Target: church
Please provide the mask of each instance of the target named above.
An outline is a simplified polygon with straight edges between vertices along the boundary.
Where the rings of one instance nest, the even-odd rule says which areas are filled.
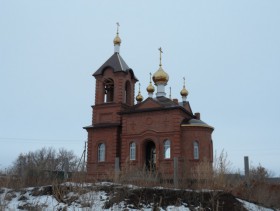
[[[117,29],[116,36],[113,41],[114,47],[114,54],[92,74],[96,80],[95,95],[95,103],[92,107],[92,124],[83,128],[88,132],[87,165],[87,175],[91,178],[100,179],[108,177],[117,171],[121,171],[126,168],[145,169],[145,171],[157,171],[163,179],[173,178],[175,161],[176,158],[176,167],[179,178],[189,178],[192,170],[196,165],[202,161],[213,163],[213,150],[212,133],[214,128],[204,122],[200,119],[200,113],[193,113],[190,104],[187,100],[188,92],[185,86],[185,79],[180,93],[182,98],[181,101],[166,96],[166,88],[169,78],[169,74],[163,70],[161,59],[162,51],[160,47],[159,51],[160,55],[159,68],[152,76],[150,73],[150,80],[146,89],[148,93],[148,98],[144,100],[139,87],[137,96],[135,98],[135,85],[138,81],[135,73],[127,64],[121,56],[120,51],[121,40],[119,36],[119,29]]]

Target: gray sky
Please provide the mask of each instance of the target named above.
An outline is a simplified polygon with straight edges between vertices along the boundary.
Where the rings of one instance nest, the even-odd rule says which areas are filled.
[[[154,73],[158,68],[159,54],[157,49],[161,46],[163,50],[163,67],[170,77],[168,87],[172,86],[172,97],[182,99],[179,93],[182,88],[182,77],[186,76],[186,85],[189,92],[188,98],[194,112],[200,111],[202,120],[215,127],[213,137],[215,150],[219,153],[223,149],[227,152],[233,168],[243,170],[243,156],[249,156],[251,165],[256,166],[260,163],[279,176],[280,172],[279,156],[280,146],[279,130],[280,108],[279,90],[280,64],[280,1],[276,0],[194,1],[187,0],[167,1],[158,0],[150,1],[146,0],[138,1],[124,0],[120,1],[68,0],[0,0],[0,168],[5,168],[15,160],[19,153],[50,146],[57,148],[63,147],[72,150],[81,157],[87,134],[81,127],[91,124],[91,106],[94,102],[95,81],[91,74],[105,62],[113,53],[113,40],[116,30],[116,22],[120,22],[121,54],[128,65],[132,68],[142,84],[142,95],[148,97],[145,89],[149,82],[149,72]]]

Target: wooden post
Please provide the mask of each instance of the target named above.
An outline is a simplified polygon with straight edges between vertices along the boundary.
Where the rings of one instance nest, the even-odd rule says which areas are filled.
[[[176,188],[178,188],[178,158],[176,157],[174,157],[174,177],[173,180],[175,189]]]
[[[244,156],[244,166],[245,174],[245,178],[248,182],[249,178],[249,157],[248,156]]]
[[[65,157],[63,166],[64,168],[64,180],[67,180],[68,179],[69,165],[69,161],[67,157],[66,159]]]

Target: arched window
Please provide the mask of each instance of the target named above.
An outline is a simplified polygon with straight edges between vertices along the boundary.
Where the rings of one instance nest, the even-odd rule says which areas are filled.
[[[167,159],[171,158],[171,144],[170,140],[166,140],[165,142],[164,140],[164,158]]]
[[[130,145],[130,160],[136,160],[136,145],[133,141]]]
[[[194,159],[199,159],[199,145],[197,141],[195,141],[193,145],[193,151]]]
[[[99,144],[98,149],[98,161],[100,162],[105,161],[105,144],[103,143],[101,144]]]
[[[104,102],[112,102],[114,98],[114,81],[111,79],[106,79],[103,84],[104,86]]]

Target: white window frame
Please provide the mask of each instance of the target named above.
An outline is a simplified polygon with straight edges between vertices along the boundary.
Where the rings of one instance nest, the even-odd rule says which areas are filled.
[[[130,160],[136,160],[136,144],[137,143],[134,142],[130,143]]]
[[[170,159],[171,157],[171,141],[167,139],[167,140],[164,141],[164,159]]]
[[[105,157],[106,147],[104,143],[102,143],[98,145],[98,162],[104,162],[105,161]]]
[[[199,144],[196,140],[193,144],[193,155],[195,160],[198,160],[199,158]]]

